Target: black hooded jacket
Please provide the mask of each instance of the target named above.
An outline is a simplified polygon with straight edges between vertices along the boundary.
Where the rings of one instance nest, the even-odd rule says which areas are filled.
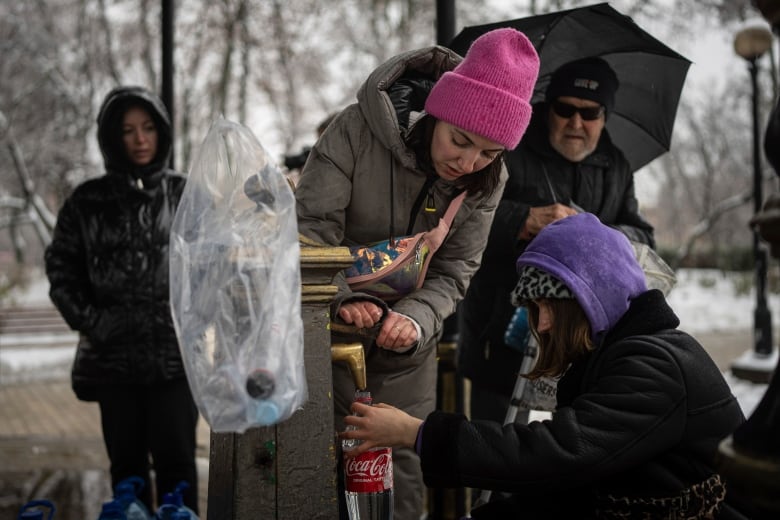
[[[654,246],[653,228],[640,214],[634,190],[634,178],[629,165],[622,152],[614,145],[605,129],[595,151],[579,163],[574,163],[561,156],[549,143],[547,121],[548,107],[543,103],[533,106],[533,116],[527,132],[516,149],[507,153],[506,160],[509,176],[491,228],[489,240],[482,258],[482,265],[473,278],[459,312],[459,370],[474,383],[496,392],[511,395],[522,358],[522,353],[504,344],[504,334],[515,309],[510,302],[510,293],[517,283],[516,260],[530,242],[517,239],[525,223],[531,207],[551,205],[557,202],[570,206],[577,205],[583,210],[596,215],[602,223],[620,230],[631,240]]]
[[[167,168],[172,146],[171,124],[166,109],[157,97],[141,87],[122,87],[114,90],[106,97],[98,115],[98,138],[106,169],[105,175],[85,181],[74,190],[60,210],[53,238],[45,253],[46,272],[50,283],[50,297],[70,327],[81,334],[72,373],[73,388],[81,399],[95,399],[90,389],[101,384],[149,384],[185,377],[169,304],[168,252],[170,227],[185,183],[183,176]],[[151,163],[141,168],[128,161],[122,141],[122,117],[129,105],[142,105],[154,118],[158,134],[157,154]]]
[[[715,474],[715,459],[719,442],[743,423],[744,417],[738,403],[713,361],[695,339],[676,328],[680,322],[659,290],[651,290],[638,296],[596,350],[572,365],[558,383],[557,410],[551,420],[502,427],[498,423],[478,421],[468,422],[463,416],[435,412],[426,418],[421,441],[421,462],[426,484],[431,487],[467,486],[515,493],[511,499],[491,503],[473,512],[474,518],[624,518],[596,513],[601,509],[631,499],[684,496],[689,492],[691,501],[685,508],[697,511],[695,486]],[[716,518],[744,518],[731,506],[729,495]],[[690,518],[686,516],[669,516],[669,510],[660,510],[656,518]],[[625,518],[651,518],[637,515]],[[720,492],[716,487],[707,494]]]

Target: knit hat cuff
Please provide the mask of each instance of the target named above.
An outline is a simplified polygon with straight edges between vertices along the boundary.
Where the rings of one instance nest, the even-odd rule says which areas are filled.
[[[518,96],[493,86],[450,71],[445,73],[436,83],[426,101],[425,110],[435,117],[460,128],[501,144],[508,150],[514,149],[519,143],[530,121],[532,109],[530,104]]]
[[[604,106],[608,115],[612,112],[614,106],[616,93],[619,87],[619,81],[614,71],[608,63],[601,58],[595,57],[589,57],[564,64],[553,73],[547,88],[545,96],[546,101],[550,103],[559,97],[570,96],[594,101]]]

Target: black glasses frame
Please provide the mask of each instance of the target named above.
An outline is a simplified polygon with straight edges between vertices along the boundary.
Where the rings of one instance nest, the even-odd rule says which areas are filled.
[[[560,101],[556,100],[551,103],[551,108],[555,114],[563,118],[569,118],[573,117],[575,113],[579,113],[581,118],[586,121],[592,121],[600,118],[606,112],[603,104],[595,107],[579,107]]]

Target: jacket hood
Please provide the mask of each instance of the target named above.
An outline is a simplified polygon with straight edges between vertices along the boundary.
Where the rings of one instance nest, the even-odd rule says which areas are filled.
[[[168,163],[172,147],[172,137],[170,117],[162,101],[154,94],[142,87],[134,86],[115,88],[106,96],[97,116],[98,132],[98,140],[106,169],[110,171],[127,173],[137,178],[145,177],[154,172],[162,170]],[[139,167],[131,162],[126,155],[121,136],[121,129],[122,117],[129,106],[141,104],[152,116],[157,127],[158,135],[157,152],[153,161],[143,167]]]
[[[382,144],[390,150],[404,164],[411,168],[415,168],[416,160],[413,154],[409,152],[403,140],[406,130],[399,122],[399,118],[388,91],[393,84],[401,78],[410,76],[427,78],[435,82],[446,72],[455,68],[462,59],[457,53],[440,46],[433,46],[396,55],[376,68],[368,77],[358,91],[357,96],[358,103],[371,131]],[[412,110],[423,111],[424,99],[422,99],[419,108],[412,106]]]
[[[595,215],[588,213],[581,213],[557,221],[545,227],[530,243],[517,262],[517,267],[531,265],[557,278],[569,288],[584,311],[590,323],[594,342],[598,344],[607,332],[611,330],[628,309],[632,300],[647,290],[644,273],[636,259],[634,251],[628,239],[620,232],[601,223]]]

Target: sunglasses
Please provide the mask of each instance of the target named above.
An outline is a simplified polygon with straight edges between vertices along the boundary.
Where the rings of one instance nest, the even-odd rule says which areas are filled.
[[[552,102],[551,106],[554,113],[563,118],[569,118],[573,117],[575,113],[579,113],[581,118],[586,121],[591,121],[599,118],[603,115],[605,110],[603,105],[592,107],[579,107],[556,100]]]

